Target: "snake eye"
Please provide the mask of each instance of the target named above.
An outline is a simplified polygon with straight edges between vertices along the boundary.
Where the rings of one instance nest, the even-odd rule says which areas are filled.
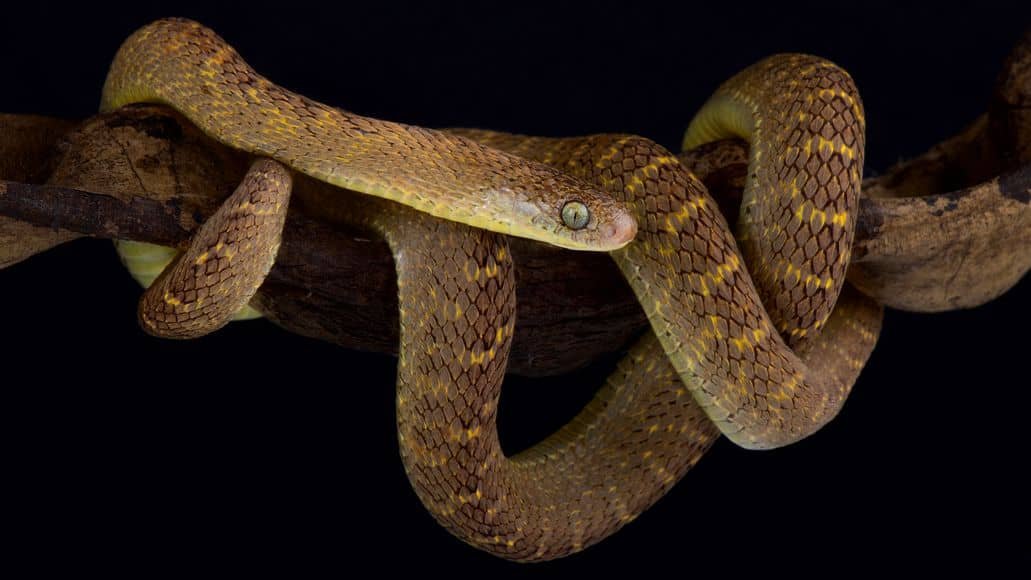
[[[575,230],[579,230],[585,227],[588,223],[590,219],[590,213],[586,205],[578,201],[569,201],[562,207],[561,214],[562,219],[565,225],[571,229]]]

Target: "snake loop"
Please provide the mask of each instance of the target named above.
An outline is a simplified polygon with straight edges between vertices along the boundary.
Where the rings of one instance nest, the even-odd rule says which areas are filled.
[[[742,136],[751,142],[748,182],[738,224],[741,249],[715,201],[688,166],[705,170],[701,147],[677,156],[647,139],[622,134],[551,140],[474,130],[435,132],[357,117],[294,95],[259,77],[215,34],[188,20],[164,20],[136,32],[120,50],[105,87],[104,107],[155,99],[172,104],[217,140],[271,158],[320,181],[296,178],[297,192],[332,214],[382,233],[392,249],[398,278],[401,333],[397,398],[398,429],[402,459],[414,490],[436,519],[460,539],[503,557],[524,561],[557,558],[596,543],[638,516],[683,476],[721,432],[745,448],[777,447],[809,435],[835,416],[877,339],[881,307],[844,285],[862,168],[864,119],[857,91],[847,73],[825,60],[803,55],[777,55],[750,67],[723,85],[691,124],[685,143],[695,147],[725,136]],[[516,327],[515,282],[505,232],[569,247],[610,251],[647,313],[652,330],[640,338],[586,408],[556,434],[510,458],[500,448],[495,419],[509,348]],[[192,336],[218,328],[252,295],[274,255],[291,180],[277,163],[259,160],[241,186],[143,300],[140,318],[178,322],[178,308],[203,287],[220,298],[218,309],[191,308],[187,333]],[[178,328],[149,324],[158,335],[176,335]],[[380,196],[348,196],[330,184]]]

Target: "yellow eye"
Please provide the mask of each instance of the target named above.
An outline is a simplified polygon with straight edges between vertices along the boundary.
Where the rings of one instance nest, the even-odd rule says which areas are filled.
[[[563,207],[561,211],[561,216],[565,225],[571,229],[576,230],[584,228],[588,223],[590,219],[590,213],[587,207],[582,202],[576,201],[568,201]]]

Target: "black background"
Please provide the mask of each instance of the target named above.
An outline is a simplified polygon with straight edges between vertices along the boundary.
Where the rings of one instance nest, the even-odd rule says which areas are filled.
[[[0,272],[5,379],[0,401],[3,417],[4,528],[18,540],[14,548],[42,571],[56,564],[154,571],[177,565],[186,569],[266,570],[274,566],[298,575],[317,566],[334,575],[373,565],[385,573],[403,569],[469,575],[536,572],[659,571],[680,575],[841,571],[860,566],[913,568],[1012,562],[1028,558],[1026,447],[1028,417],[1029,280],[999,299],[976,310],[930,315],[889,312],[879,345],[840,417],[814,437],[776,452],[746,452],[722,440],[670,494],[630,526],[592,549],[564,560],[530,568],[505,563],[458,543],[434,523],[408,487],[398,456],[393,417],[393,358],[349,351],[290,335],[264,322],[236,324],[208,338],[180,344],[148,338],[135,325],[136,288],[105,241],[84,239]],[[781,51],[805,51],[831,58],[853,73],[865,101],[868,123],[868,174],[921,151],[959,130],[983,110],[1002,60],[1031,20],[1026,9],[971,2],[963,11],[890,5],[771,3],[760,9],[727,3],[668,11],[645,3],[436,8],[379,4],[360,9],[340,3],[312,6],[289,2],[217,8],[212,5],[59,7],[36,2],[5,14],[0,29],[0,111],[80,118],[95,111],[107,64],[124,36],[151,19],[167,15],[192,16],[219,31],[260,72],[291,89],[362,114],[430,126],[480,126],[532,134],[567,135],[612,131],[640,133],[674,149],[693,112],[720,81],[762,56]],[[514,452],[545,435],[576,412],[612,361],[567,378],[510,381],[502,401],[501,426],[505,447]]]

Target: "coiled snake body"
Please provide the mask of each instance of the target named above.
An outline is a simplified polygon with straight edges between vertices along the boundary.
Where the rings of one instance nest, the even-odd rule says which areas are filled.
[[[355,117],[295,95],[260,77],[219,37],[197,23],[171,18],[135,32],[119,50],[105,86],[104,109],[142,100],[170,103],[218,140],[332,184],[384,198],[345,196],[327,186],[315,196],[346,220],[379,230],[395,253],[402,327],[396,405],[402,458],[415,491],[437,520],[464,541],[513,560],[541,560],[569,554],[604,538],[654,503],[693,465],[721,432],[745,448],[777,447],[809,435],[835,416],[874,344],[882,313],[875,303],[844,287],[862,167],[864,122],[861,102],[848,74],[827,61],[804,55],[779,55],[760,62],[724,84],[691,123],[680,158],[640,136],[606,135],[567,139],[530,138],[476,130],[432,131]],[[564,428],[525,452],[507,458],[500,446],[494,419],[516,318],[513,270],[506,239],[505,232],[577,249],[610,251],[640,300],[653,329],[636,343],[590,404]],[[280,164],[260,158],[231,198],[198,230],[187,249],[146,291],[140,305],[140,321],[154,335],[181,337],[202,335],[224,325],[251,298],[274,259],[293,179]],[[704,144],[731,135],[751,141],[748,182],[739,222],[741,250],[715,202],[691,170],[720,155]]]

